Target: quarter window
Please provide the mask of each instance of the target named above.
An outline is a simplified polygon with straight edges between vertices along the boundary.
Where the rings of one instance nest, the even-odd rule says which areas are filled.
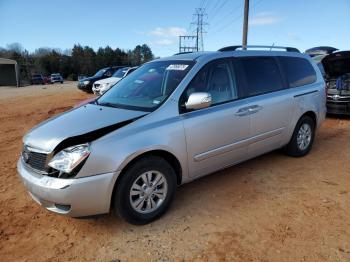
[[[241,61],[242,68],[244,72],[247,86],[246,87],[246,96],[252,96],[267,93],[284,89],[284,86],[278,66],[273,57],[251,57],[247,58],[242,58]]]
[[[230,101],[231,101],[237,98],[237,93],[236,82],[233,75],[231,71],[231,66],[230,61],[226,60],[221,61],[217,61],[209,64],[202,69],[200,71],[194,78],[186,89],[184,93],[181,98],[181,102],[182,104],[187,101],[188,97],[193,93],[200,92],[205,92],[209,93],[212,97],[212,105],[215,105]]]
[[[310,84],[316,81],[316,74],[314,69],[308,60],[304,59],[305,58],[293,57],[284,57],[280,56],[282,57],[278,57],[283,68],[286,73],[288,79],[289,85],[291,88],[305,85]]]

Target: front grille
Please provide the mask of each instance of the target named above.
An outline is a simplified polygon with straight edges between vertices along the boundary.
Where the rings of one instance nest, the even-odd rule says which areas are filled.
[[[48,172],[47,161],[48,154],[36,152],[30,150],[29,148],[25,146],[22,153],[22,158],[25,163],[30,167],[38,171],[43,172]]]

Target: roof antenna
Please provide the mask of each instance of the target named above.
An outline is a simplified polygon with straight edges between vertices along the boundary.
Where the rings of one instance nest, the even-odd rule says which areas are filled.
[[[272,45],[273,46],[271,46],[269,51],[271,51],[275,44],[274,41]]]

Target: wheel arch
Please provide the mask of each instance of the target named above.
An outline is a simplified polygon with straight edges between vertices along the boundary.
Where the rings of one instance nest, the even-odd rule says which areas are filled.
[[[312,112],[311,110],[306,112],[302,115],[301,115],[298,121],[304,116],[309,116],[313,121],[315,125],[315,129],[317,126],[317,115],[313,110]]]
[[[121,171],[114,184],[112,193],[111,197],[110,206],[113,207],[115,192],[118,184],[121,178],[127,169],[140,159],[146,156],[157,156],[162,158],[165,160],[173,167],[176,174],[177,185],[180,185],[182,182],[182,178],[183,170],[180,162],[176,156],[168,151],[161,149],[155,149],[145,152],[144,152],[130,159],[126,165],[122,167]]]

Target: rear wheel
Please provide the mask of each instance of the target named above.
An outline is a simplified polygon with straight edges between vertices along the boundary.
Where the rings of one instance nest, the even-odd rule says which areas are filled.
[[[314,139],[315,133],[315,125],[314,121],[311,117],[307,116],[302,116],[304,117],[301,117],[297,124],[293,133],[293,135],[289,143],[286,147],[285,150],[286,154],[295,157],[300,157],[304,156],[309,153],[312,147]]]
[[[153,156],[146,156],[148,157],[141,158],[125,171],[117,185],[115,193],[114,206],[118,215],[130,223],[135,224],[145,224],[153,221],[162,215],[168,208],[174,197],[176,189],[176,175],[174,170],[168,162],[161,157]]]

